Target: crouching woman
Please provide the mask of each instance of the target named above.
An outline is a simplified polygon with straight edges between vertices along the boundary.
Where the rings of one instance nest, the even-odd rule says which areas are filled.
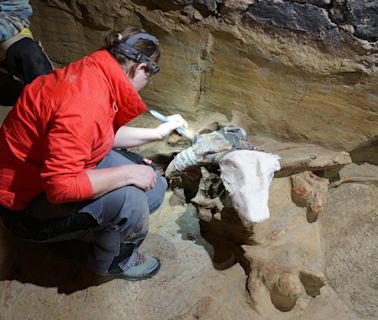
[[[148,233],[148,218],[162,203],[167,185],[165,179],[148,164],[138,162],[116,149],[136,146],[162,139],[178,128],[187,126],[186,121],[179,115],[172,115],[170,121],[155,128],[140,128],[124,126],[147,109],[138,93],[146,84],[149,77],[159,71],[158,61],[160,56],[157,39],[140,29],[130,27],[122,32],[110,31],[105,40],[105,47],[63,68],[38,78],[27,86],[5,120],[0,130],[0,210],[4,223],[15,235],[31,241],[52,242],[73,239],[91,241],[91,249],[88,256],[88,266],[93,272],[133,280],[149,278],[157,273],[160,267],[159,258],[141,253],[138,248]]]

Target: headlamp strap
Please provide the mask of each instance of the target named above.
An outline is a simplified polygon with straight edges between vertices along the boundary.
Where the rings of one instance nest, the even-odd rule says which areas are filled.
[[[139,40],[148,40],[152,42],[156,45],[158,45],[158,41],[156,37],[151,35],[147,33],[138,33],[134,35],[133,35],[127,39],[127,40],[125,43],[131,46],[132,46]]]
[[[150,64],[153,69],[152,71],[155,73],[159,71],[160,68],[157,66],[152,66],[150,62],[150,58],[143,54],[137,49],[132,46],[139,40],[148,40],[152,42],[156,45],[158,45],[158,41],[157,38],[147,33],[138,33],[134,35],[133,35],[126,40],[125,42],[120,42],[119,46],[122,51],[128,58],[133,60],[137,62],[140,62]]]

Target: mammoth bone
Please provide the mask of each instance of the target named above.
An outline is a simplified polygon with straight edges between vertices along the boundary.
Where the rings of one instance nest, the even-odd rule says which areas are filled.
[[[175,156],[168,166],[165,172],[165,176],[170,179],[176,178],[188,169],[205,165],[219,165],[223,183],[231,198],[232,204],[243,224],[260,223],[269,218],[268,199],[268,189],[273,177],[274,172],[280,169],[279,157],[275,155],[254,150],[254,146],[249,142],[246,133],[242,128],[232,127],[225,127],[217,131],[212,132],[208,134],[203,134],[196,137],[193,145]]]
[[[274,172],[280,169],[279,157],[275,155],[259,151],[245,150],[238,150],[228,154],[221,159],[220,164],[221,178],[225,187],[229,194],[233,205],[244,225],[251,223],[261,223],[269,218],[268,198],[269,194],[269,187],[273,178]]]
[[[165,171],[165,176],[169,179],[173,179],[180,176],[186,169],[193,167],[199,167],[202,165],[217,165],[223,156],[232,151],[245,149],[248,150],[254,150],[254,146],[248,141],[248,138],[244,129],[235,127],[224,127],[217,131],[206,134],[202,134],[195,137],[192,146],[184,150],[175,156],[175,157],[170,163]]]

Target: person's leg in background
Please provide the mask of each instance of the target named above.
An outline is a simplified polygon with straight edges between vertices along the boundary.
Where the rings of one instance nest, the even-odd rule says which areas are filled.
[[[25,37],[11,45],[8,49],[5,60],[1,62],[1,67],[8,71],[9,75],[21,77],[24,86],[33,81],[37,77],[48,73],[53,70],[53,66],[45,53],[39,43],[32,39],[27,37]]]
[[[6,58],[0,62],[0,88],[2,93],[0,96],[0,105],[5,106],[13,106],[16,102],[24,86],[30,83],[37,77],[48,73],[53,70],[53,66],[48,57],[39,43],[29,37],[25,37],[11,45],[8,49],[6,54]]]
[[[0,70],[0,106],[13,106],[16,102],[23,88],[23,87],[22,83],[18,80],[14,79],[11,75],[4,71]]]

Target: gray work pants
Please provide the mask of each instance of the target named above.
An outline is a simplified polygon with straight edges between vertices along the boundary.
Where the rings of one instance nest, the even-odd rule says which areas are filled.
[[[37,198],[26,209],[16,213],[1,209],[1,214],[7,227],[16,235],[28,240],[46,243],[76,239],[92,243],[88,260],[89,268],[97,272],[105,273],[108,269],[112,262],[116,262],[120,268],[126,269],[135,262],[136,251],[147,235],[149,215],[158,209],[163,201],[168,182],[157,172],[157,180],[154,188],[146,192],[134,186],[126,186],[115,190],[95,200],[78,203],[70,203],[59,205],[49,203],[44,194]],[[135,163],[121,154],[112,149],[96,168],[106,168]],[[55,218],[46,218],[51,216]]]

